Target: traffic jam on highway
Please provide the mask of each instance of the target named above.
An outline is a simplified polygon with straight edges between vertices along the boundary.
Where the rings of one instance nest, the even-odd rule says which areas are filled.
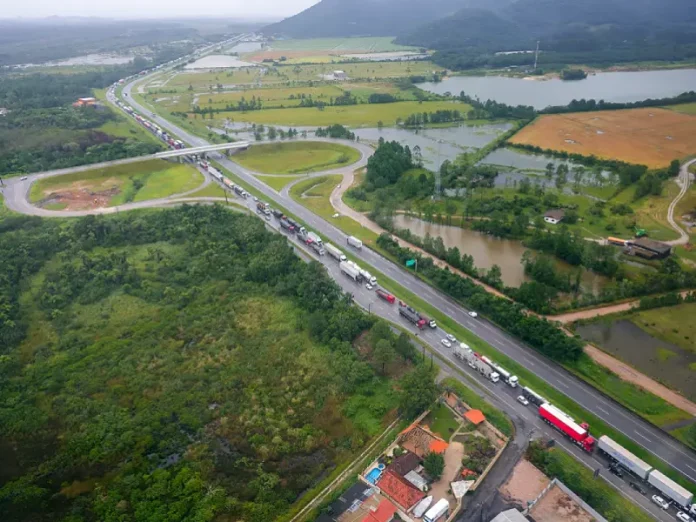
[[[572,443],[590,455],[597,455],[606,460],[610,472],[618,477],[627,480],[629,486],[641,495],[649,495],[652,502],[667,514],[673,511],[677,519],[683,522],[690,522],[696,514],[696,507],[691,493],[605,435],[596,439],[590,435],[590,426],[586,423],[578,423],[567,414],[527,386],[522,386],[517,377],[489,358],[476,352],[450,334],[444,334],[440,342],[452,356],[480,374],[492,385],[503,382],[519,404],[527,408],[532,408],[538,417]],[[254,197],[256,212],[269,222],[275,216],[278,229],[296,237],[306,249],[321,257],[327,254],[337,262],[337,267],[341,274],[375,295],[378,301],[399,311],[398,316],[407,321],[421,331],[426,330],[431,341],[438,328],[437,324],[377,285],[377,279],[354,262],[347,259],[346,255],[334,245],[323,242],[319,236],[291,218]],[[108,94],[119,107],[173,149],[185,148],[183,142],[169,135],[158,126],[137,113],[129,106],[115,99],[115,88],[129,79],[125,79],[110,87]],[[194,157],[200,167],[206,171],[222,185],[242,199],[248,199],[250,194],[240,186],[235,184],[209,163]],[[347,245],[359,251],[363,248],[362,241],[352,236],[347,238]],[[470,310],[469,315],[473,318],[477,318],[477,313]]]
[[[586,423],[578,423],[567,414],[530,388],[522,385],[517,377],[488,357],[475,352],[466,343],[460,343],[452,334],[446,334],[440,342],[458,359],[492,383],[502,382],[513,391],[520,388],[516,399],[522,406],[533,408],[536,414],[547,424],[585,452],[598,455],[606,461],[610,472],[620,478],[624,478],[632,489],[645,496],[651,490],[651,501],[664,511],[673,510],[677,519],[686,522],[691,522],[696,514],[696,505],[693,494],[604,434],[597,439],[590,435],[590,426]],[[264,202],[254,198],[257,213],[269,222],[273,216],[277,221],[279,229],[291,235],[318,256],[328,256],[336,262],[342,275],[369,291],[373,291],[378,299],[388,305],[397,307],[398,315],[420,330],[438,330],[437,324],[389,292],[379,287],[375,277],[356,263],[348,259],[344,252],[332,244],[324,242],[318,235]],[[241,198],[247,199],[249,194],[205,161],[199,161],[200,166]],[[349,235],[346,244],[359,252],[363,247],[362,241]],[[477,317],[477,312],[470,311],[470,316]]]

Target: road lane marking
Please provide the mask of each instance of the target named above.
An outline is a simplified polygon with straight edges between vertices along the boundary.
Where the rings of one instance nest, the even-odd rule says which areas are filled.
[[[653,442],[652,439],[651,439],[644,435],[639,432],[640,431],[634,430],[634,433],[638,436],[642,438],[647,441],[652,443]]]

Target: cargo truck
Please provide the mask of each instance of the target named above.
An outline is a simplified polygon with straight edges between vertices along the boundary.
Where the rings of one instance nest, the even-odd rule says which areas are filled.
[[[596,442],[594,438],[589,435],[589,425],[586,423],[578,424],[569,416],[551,404],[546,403],[539,406],[539,414],[543,420],[565,435],[584,450],[591,453],[594,449]]]
[[[522,395],[531,403],[537,406],[541,406],[543,404],[548,403],[548,401],[531,389],[532,388],[524,387],[522,389]]]
[[[667,477],[662,473],[656,470],[650,472],[647,482],[660,491],[664,495],[685,509],[689,509],[689,507],[693,501],[693,494]]]
[[[313,232],[309,232],[308,235],[311,240],[315,243],[319,244],[319,245],[323,246],[323,242],[321,238],[316,234]]]
[[[340,262],[346,260],[346,257],[341,250],[340,250],[333,245],[328,243],[325,245],[325,249],[328,254]]]
[[[341,272],[349,277],[357,283],[360,283],[362,279],[360,272],[352,265],[348,262],[342,261],[339,265]]]
[[[357,249],[357,250],[361,250],[363,245],[362,241],[358,239],[353,236],[349,236],[347,240],[347,244]]]
[[[294,233],[295,229],[293,225],[287,220],[287,219],[283,218],[280,221],[280,226],[285,230],[291,233]]]
[[[500,376],[501,380],[513,388],[517,387],[519,383],[519,380],[517,376],[513,375],[501,366],[497,364],[493,364],[493,366]]]
[[[642,480],[646,481],[653,467],[637,457],[614,441],[605,435],[599,437],[597,445],[599,451],[615,462],[619,464]]]
[[[437,328],[437,324],[435,320],[430,319],[425,316],[421,315],[421,317],[426,323],[429,327],[433,329]]]
[[[310,248],[315,251],[318,255],[322,256],[326,253],[322,245],[318,243],[314,243],[313,241],[309,243]]]
[[[376,292],[377,296],[391,304],[395,303],[395,296],[381,289],[377,289]]]
[[[484,356],[472,351],[466,355],[470,367],[476,370],[492,382],[496,383],[500,380],[500,376],[495,370],[492,364]]]
[[[370,283],[370,284],[374,285],[378,282],[377,281],[376,277],[372,276],[369,272],[361,268],[360,269],[361,273],[364,279]]]
[[[399,311],[400,315],[416,326],[420,329],[422,329],[425,327],[426,323],[414,309],[409,306],[399,303]]]

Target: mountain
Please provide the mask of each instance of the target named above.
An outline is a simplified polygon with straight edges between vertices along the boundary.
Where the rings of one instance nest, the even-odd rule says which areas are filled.
[[[393,36],[406,33],[425,23],[449,16],[463,8],[485,8],[493,10],[510,4],[513,0],[324,0],[294,16],[266,27],[263,32],[268,35],[281,35],[294,38],[339,37],[356,36]]]

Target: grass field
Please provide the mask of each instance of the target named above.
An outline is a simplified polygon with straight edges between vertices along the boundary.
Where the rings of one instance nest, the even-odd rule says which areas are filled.
[[[680,305],[636,312],[629,317],[631,321],[654,337],[676,345],[696,353],[696,323],[693,319],[696,315],[696,303],[686,303]]]
[[[271,109],[244,113],[236,112],[224,112],[216,114],[216,119],[221,120],[232,118],[237,122],[247,122],[293,126],[325,126],[337,124],[353,127],[375,127],[380,121],[386,126],[393,126],[398,118],[404,119],[417,112],[434,112],[438,110],[458,110],[464,114],[471,108],[468,104],[446,101],[439,101],[421,102],[409,101],[386,104],[363,104],[347,106],[335,106],[327,107],[322,110],[315,108]]]
[[[262,173],[277,174],[298,174],[314,172],[351,165],[360,159],[360,152],[353,148],[335,143],[313,142],[303,142],[284,142],[256,145],[234,156],[234,161],[249,169]]]
[[[413,50],[413,47],[403,46],[392,43],[395,37],[357,37],[353,38],[328,38],[306,39],[294,39],[282,40],[271,42],[270,47],[273,50],[318,51],[335,51],[343,53],[348,51],[365,52],[378,52],[401,51]]]
[[[696,101],[695,103],[691,103],[675,105],[667,106],[664,108],[668,109],[685,114],[696,115]]]
[[[155,160],[146,162],[109,167],[42,179],[32,185],[30,196],[31,202],[39,202],[50,197],[49,205],[66,203],[64,208],[74,209],[102,207],[165,197],[194,189],[203,182],[203,177],[197,170],[187,165],[170,163],[163,160]]]
[[[296,184],[290,191],[291,197],[297,202],[308,208],[348,234],[358,237],[368,246],[375,247],[378,235],[366,228],[349,217],[345,216],[332,217],[337,213],[330,202],[330,195],[333,190],[342,180],[342,175],[330,175],[312,178]],[[303,194],[310,197],[302,197]]]
[[[223,188],[215,182],[214,182],[201,189],[186,196],[191,198],[195,197],[225,197],[225,192]]]
[[[601,158],[616,159],[636,164],[644,164],[651,168],[659,168],[667,166],[672,160],[688,156],[696,150],[696,117],[669,110],[657,108],[641,108],[628,110],[589,112],[542,116],[510,139],[512,143],[532,145],[547,149],[597,156]]]
[[[438,402],[432,409],[429,415],[424,419],[423,424],[427,425],[433,432],[439,435],[445,440],[449,440],[453,433],[461,426],[459,421],[448,407],[443,404]]]
[[[290,176],[286,175],[284,176],[266,176],[258,177],[258,179],[269,186],[275,190],[279,192],[287,185],[305,176]]]

